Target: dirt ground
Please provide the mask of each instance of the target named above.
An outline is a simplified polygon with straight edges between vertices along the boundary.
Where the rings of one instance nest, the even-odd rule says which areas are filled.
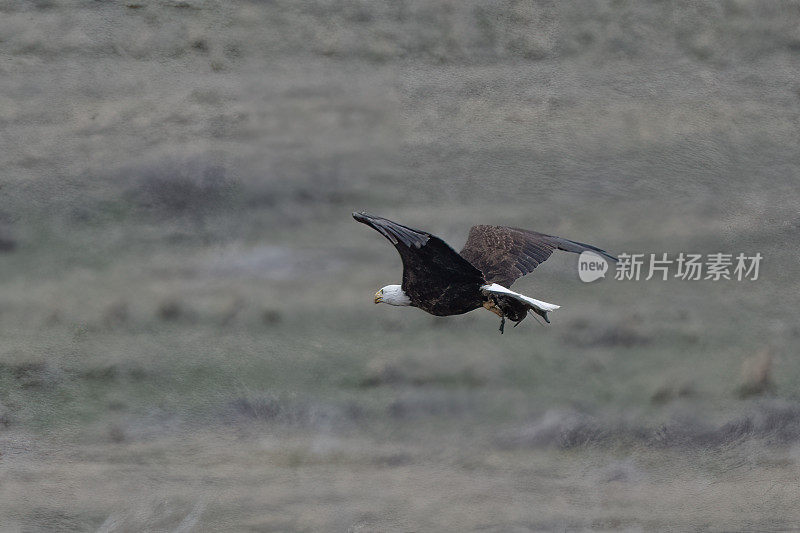
[[[0,531],[792,531],[800,529],[800,368],[797,325],[800,146],[800,2],[640,2],[314,1],[0,1],[0,267]],[[557,254],[512,288],[562,306],[546,327],[529,320],[499,335],[497,317],[482,310],[447,319],[371,303],[375,290],[401,279],[400,261],[387,242],[349,216],[362,209],[432,232],[459,249],[472,223],[506,224],[559,235],[619,253],[762,253],[760,276],[755,281],[579,281],[576,256]]]

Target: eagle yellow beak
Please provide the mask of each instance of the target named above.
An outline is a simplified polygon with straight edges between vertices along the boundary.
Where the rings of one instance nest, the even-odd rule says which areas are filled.
[[[379,291],[374,294],[374,302],[375,304],[382,303],[382,290]]]

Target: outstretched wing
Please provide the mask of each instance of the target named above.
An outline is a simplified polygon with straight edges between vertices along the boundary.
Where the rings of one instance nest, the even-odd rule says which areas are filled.
[[[615,261],[618,260],[606,252],[596,247],[562,238],[522,229],[501,226],[477,225],[471,228],[466,244],[459,254],[482,271],[487,281],[509,287],[517,279],[531,272],[540,264],[549,258],[555,249],[577,253],[591,251]]]
[[[482,273],[478,269],[439,238],[428,233],[401,225],[384,218],[362,213],[353,212],[354,219],[371,227],[380,233],[392,243],[400,254],[403,265],[403,274],[402,289],[413,299],[415,294],[423,292],[427,294],[445,290],[448,285],[456,283],[475,283],[481,285],[485,283]]]

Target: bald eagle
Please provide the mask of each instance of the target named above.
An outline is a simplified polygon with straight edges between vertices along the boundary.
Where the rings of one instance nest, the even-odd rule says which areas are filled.
[[[511,291],[508,287],[518,278],[530,273],[556,250],[578,253],[590,251],[613,260],[618,260],[605,251],[590,245],[532,231],[504,226],[476,225],[471,228],[464,247],[459,254],[441,239],[429,233],[407,227],[384,218],[361,212],[353,212],[354,219],[373,228],[391,242],[399,252],[403,265],[402,285],[386,285],[375,294],[374,302],[400,306],[414,306],[434,315],[445,316],[461,314],[483,307],[501,317],[500,332],[503,333],[506,317],[517,325],[532,311],[549,323],[548,313],[561,307]]]

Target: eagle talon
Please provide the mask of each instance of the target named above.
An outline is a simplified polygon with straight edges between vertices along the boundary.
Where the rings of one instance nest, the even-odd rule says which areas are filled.
[[[506,322],[505,317],[501,317],[501,322],[499,330],[502,335],[504,332],[505,320]]]

